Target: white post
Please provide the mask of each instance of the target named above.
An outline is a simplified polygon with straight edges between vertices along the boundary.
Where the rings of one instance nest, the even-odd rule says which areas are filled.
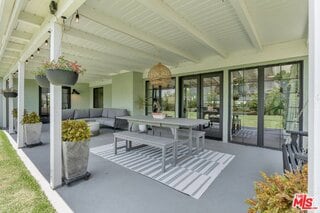
[[[319,82],[320,76],[320,11],[320,0],[309,0],[309,90],[309,104],[308,109],[309,113],[308,120],[309,133],[308,146],[308,190],[309,196],[313,196],[317,200],[313,205],[319,207],[320,205],[320,130],[320,86]]]
[[[62,185],[62,155],[61,126],[61,120],[62,98],[62,90],[61,86],[57,86],[50,84],[50,186],[54,189]],[[50,60],[57,60],[61,53],[62,28],[59,24],[54,22],[51,27],[50,52]]]
[[[24,113],[24,95],[25,67],[25,63],[20,61],[18,63],[18,87],[17,114],[18,114],[17,119],[17,138],[18,148],[24,147],[23,127],[21,123]]]
[[[8,99],[9,103],[8,111],[9,123],[9,132],[10,134],[14,133],[13,122],[13,117],[12,113],[13,109],[13,98],[10,98]],[[13,88],[13,78],[12,74],[10,74],[9,79],[9,88]]]
[[[7,126],[7,111],[6,113],[7,109],[6,104],[7,99],[2,95],[3,111],[3,128],[6,128]],[[5,89],[6,89],[6,79],[3,79],[3,83],[2,88]]]
[[[223,82],[219,82],[222,83],[223,83],[223,94],[219,94],[222,95],[223,95],[223,117],[222,140],[224,143],[228,143],[229,125],[228,126],[229,108],[229,96],[226,94],[229,94],[229,72],[228,70],[224,70],[223,73]]]

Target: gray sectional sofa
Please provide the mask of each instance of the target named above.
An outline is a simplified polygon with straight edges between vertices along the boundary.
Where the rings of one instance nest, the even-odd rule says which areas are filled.
[[[62,110],[62,120],[74,119],[93,120],[100,123],[100,125],[114,128],[115,129],[126,129],[128,124],[126,120],[118,119],[116,117],[127,116],[129,115],[127,110],[126,109],[106,108],[94,108],[92,109],[66,109]]]

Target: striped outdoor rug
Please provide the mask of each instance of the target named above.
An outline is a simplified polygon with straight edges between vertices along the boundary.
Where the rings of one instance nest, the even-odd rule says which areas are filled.
[[[92,153],[141,174],[160,182],[172,188],[191,196],[198,200],[201,196],[221,172],[232,160],[236,156],[209,150],[205,150],[197,155],[193,155],[186,158],[179,162],[176,167],[171,167],[172,153],[168,148],[167,157],[166,173],[161,173],[161,153],[160,149],[147,146],[127,152],[124,149],[118,150],[118,155],[114,155],[113,144],[109,144],[89,149]],[[184,145],[178,145],[178,158],[185,156],[188,152],[188,147]],[[120,142],[119,146],[123,145]]]

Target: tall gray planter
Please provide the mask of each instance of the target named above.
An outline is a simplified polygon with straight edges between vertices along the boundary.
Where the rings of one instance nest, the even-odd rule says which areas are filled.
[[[49,82],[55,85],[63,85],[70,86],[75,85],[78,80],[78,78],[79,74],[72,71],[68,71],[59,69],[48,69],[46,73],[47,79],[48,77]]]
[[[39,123],[31,124],[23,124],[24,134],[25,144],[28,146],[32,146],[38,144],[42,143],[41,142],[40,140],[41,134],[42,123],[40,121]]]
[[[48,88],[50,87],[50,83],[46,76],[47,75],[39,75],[35,76],[35,78],[39,86],[43,88]]]
[[[65,179],[73,179],[78,177],[83,176],[87,173],[88,160],[89,156],[89,141],[81,142],[69,142],[63,141],[62,148],[63,170],[63,175]]]

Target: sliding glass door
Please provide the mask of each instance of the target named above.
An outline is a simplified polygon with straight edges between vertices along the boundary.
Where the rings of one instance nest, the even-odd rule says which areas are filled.
[[[284,141],[285,137],[287,131],[293,130],[297,131],[302,129],[302,117],[300,112],[302,107],[302,62],[294,62],[290,63],[264,66],[253,68],[234,70],[230,71],[230,105],[229,140],[233,142],[248,144],[277,149],[280,149]]]
[[[208,125],[203,127],[206,132],[206,136],[217,139],[222,139],[222,123],[223,95],[222,91],[223,87],[222,72],[216,72],[214,73],[204,74],[191,76],[181,77],[180,80],[180,117],[186,118],[190,118],[194,119],[199,118],[206,119],[210,121]]]

